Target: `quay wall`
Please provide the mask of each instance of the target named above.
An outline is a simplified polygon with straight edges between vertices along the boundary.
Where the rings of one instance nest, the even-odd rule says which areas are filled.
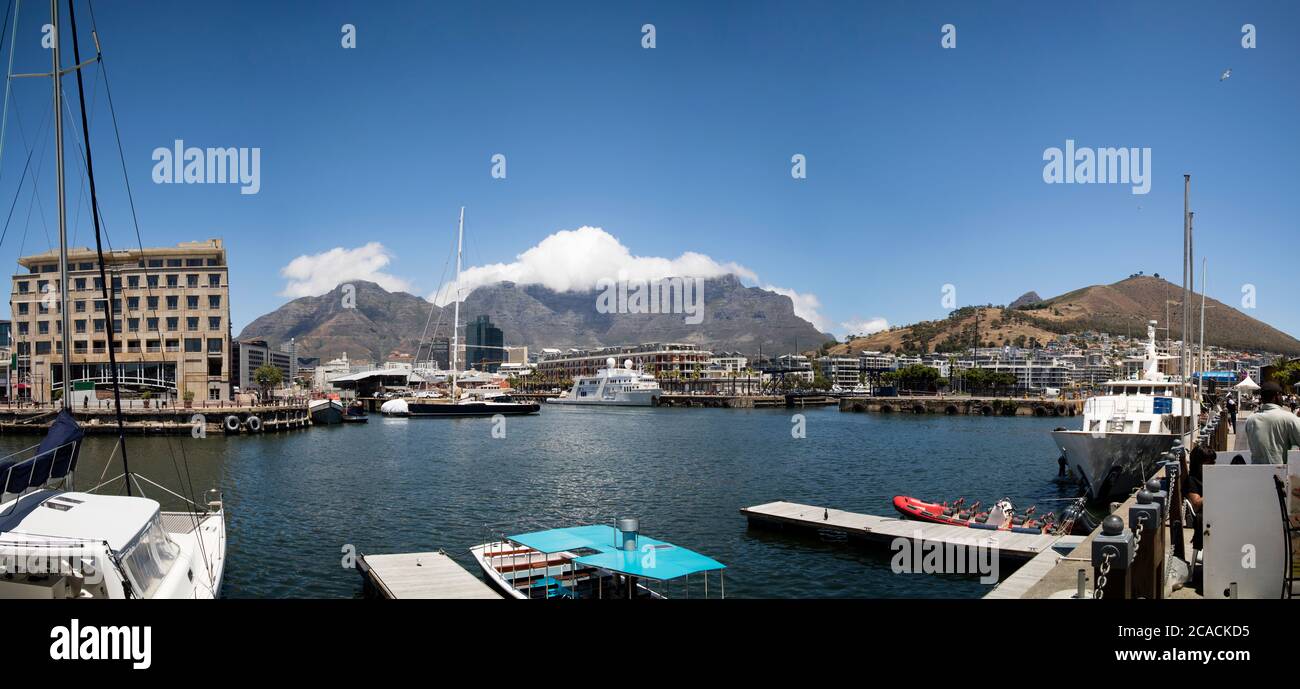
[[[839,401],[840,412],[849,412],[966,415],[984,416],[1074,417],[1082,412],[1083,401],[1039,398],[904,397],[842,397]]]
[[[307,405],[289,405],[241,406],[146,409],[123,409],[124,429],[128,435],[192,435],[201,423],[206,434],[249,434],[306,428],[312,425]],[[0,434],[45,434],[59,409],[44,407],[0,408]],[[117,434],[116,414],[110,409],[82,409],[73,411],[86,434]],[[228,430],[225,424],[230,416],[238,420],[236,430]]]

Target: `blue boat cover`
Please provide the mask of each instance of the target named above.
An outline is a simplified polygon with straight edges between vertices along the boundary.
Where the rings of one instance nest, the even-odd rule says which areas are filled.
[[[59,413],[37,449],[37,464],[49,463],[50,469],[41,477],[40,484],[36,483],[37,475],[42,470],[39,466],[33,471],[32,486],[36,487],[51,478],[56,479],[64,477],[75,469],[84,432],[69,409],[64,408]]]
[[[591,550],[597,552],[582,554],[573,562],[633,576],[662,581],[674,579],[696,573],[724,569],[725,565],[694,551],[644,536],[638,536],[636,550],[624,550],[619,547],[619,531],[609,525],[588,525],[519,534],[507,537],[511,541],[546,554],[570,551]]]

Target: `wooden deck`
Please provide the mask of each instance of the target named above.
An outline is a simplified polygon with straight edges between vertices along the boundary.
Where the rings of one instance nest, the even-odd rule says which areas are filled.
[[[900,538],[940,544],[957,548],[974,547],[995,549],[1002,559],[1027,560],[1053,548],[1059,542],[1078,543],[1083,537],[1025,534],[927,523],[918,521],[876,516],[782,501],[741,509],[741,513],[752,523],[757,523],[839,533],[862,540],[890,544]]]
[[[358,557],[357,568],[370,586],[382,597],[392,599],[501,599],[502,597],[480,579],[468,572],[442,551],[417,553],[362,555]]]

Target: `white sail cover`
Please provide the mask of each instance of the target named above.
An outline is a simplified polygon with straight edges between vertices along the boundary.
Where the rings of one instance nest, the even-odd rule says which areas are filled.
[[[408,405],[405,399],[398,399],[387,400],[381,406],[380,413],[386,415],[404,415],[409,413]]]

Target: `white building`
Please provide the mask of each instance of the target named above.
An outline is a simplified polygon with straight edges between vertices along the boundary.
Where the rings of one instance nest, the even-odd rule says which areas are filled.
[[[854,387],[860,383],[860,372],[859,361],[857,357],[843,356],[822,356],[817,361],[823,376],[832,384],[842,387]]]

